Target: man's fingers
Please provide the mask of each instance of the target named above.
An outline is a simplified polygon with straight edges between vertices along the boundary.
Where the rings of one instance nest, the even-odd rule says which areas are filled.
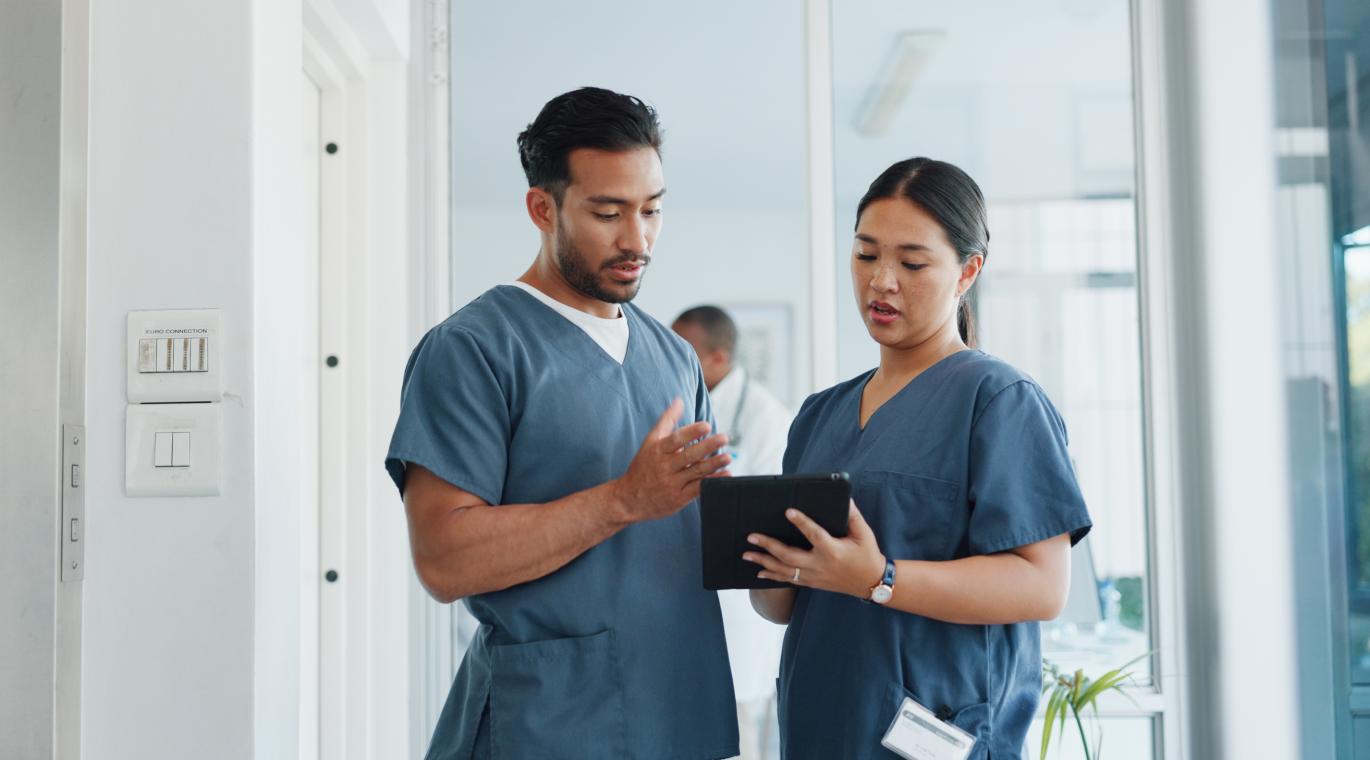
[[[688,468],[714,455],[727,446],[727,436],[723,434],[717,434],[686,447],[683,451],[680,460],[680,465],[682,469]]]
[[[830,534],[806,515],[796,509],[787,509],[786,514],[787,519],[795,525],[814,547],[820,546],[823,542],[833,540]]]
[[[663,438],[663,450],[671,452],[678,451],[691,442],[708,436],[712,429],[711,425],[706,420],[689,424],[678,429]]]
[[[682,400],[677,396],[656,422],[648,436],[648,440],[656,440],[664,438],[671,434],[679,420],[684,408]]]
[[[731,453],[724,451],[713,457],[711,457],[698,465],[697,469],[701,467],[710,475],[720,471],[726,471],[726,469],[733,461],[733,456]]]
[[[686,502],[698,498],[701,490],[700,485],[702,479],[731,476],[726,468],[731,462],[731,456],[724,453],[698,463],[694,467],[679,471],[673,478],[678,478],[683,475],[682,494]]]
[[[711,476],[715,473],[727,467],[732,461],[730,453],[722,453],[695,463],[688,471],[691,477],[700,479]]]
[[[685,506],[691,501],[700,498],[702,479],[690,481],[683,486],[681,492],[683,499],[681,506]]]

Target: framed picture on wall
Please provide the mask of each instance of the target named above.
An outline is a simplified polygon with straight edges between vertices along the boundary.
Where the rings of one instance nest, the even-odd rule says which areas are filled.
[[[763,385],[785,404],[793,406],[794,373],[793,354],[794,325],[792,308],[789,304],[777,302],[741,302],[720,304],[722,308],[732,317],[738,329],[738,346],[735,362],[746,370],[753,380]]]

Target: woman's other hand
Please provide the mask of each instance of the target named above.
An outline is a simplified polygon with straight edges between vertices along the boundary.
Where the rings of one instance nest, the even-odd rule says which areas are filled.
[[[853,500],[850,504],[848,537],[836,538],[797,509],[787,509],[786,516],[814,546],[810,551],[789,546],[773,538],[759,534],[749,535],[748,541],[763,551],[748,551],[742,558],[762,566],[758,577],[799,586],[848,594],[864,599],[868,598],[870,589],[879,583],[884,574],[885,560],[872,531]]]

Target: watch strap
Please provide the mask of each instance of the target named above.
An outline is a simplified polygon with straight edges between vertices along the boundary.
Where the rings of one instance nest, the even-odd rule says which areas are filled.
[[[869,603],[875,604],[874,597],[876,590],[883,586],[889,588],[892,592],[895,579],[896,569],[895,563],[886,556],[884,573],[879,583],[869,589],[866,596],[863,600]]]

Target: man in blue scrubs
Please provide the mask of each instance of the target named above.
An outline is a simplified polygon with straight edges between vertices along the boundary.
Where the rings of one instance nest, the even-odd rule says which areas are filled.
[[[550,100],[517,142],[529,186],[526,211],[542,235],[537,257],[518,282],[493,288],[430,331],[416,347],[406,369],[401,411],[385,465],[403,494],[417,574],[432,596],[446,603],[462,597],[481,626],[459,670],[427,754],[429,758],[723,758],[738,752],[734,701],[717,596],[702,589],[697,498],[701,479],[727,473],[726,437],[711,434],[711,413],[700,367],[689,345],[632,305],[661,226],[663,184],[656,114],[636,98],[586,87]]]

